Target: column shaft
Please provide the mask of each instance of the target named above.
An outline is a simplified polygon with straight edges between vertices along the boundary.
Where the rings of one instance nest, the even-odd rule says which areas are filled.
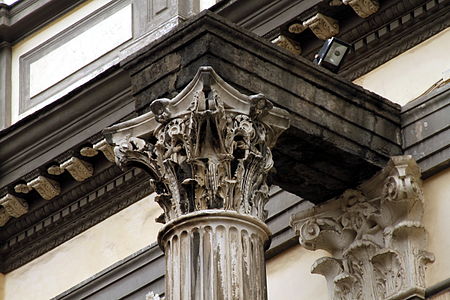
[[[263,300],[267,299],[264,254],[264,247],[269,239],[268,227],[254,217],[243,216],[231,211],[210,211],[188,214],[175,222],[167,224],[161,231],[159,239],[164,248],[166,256],[166,300]]]

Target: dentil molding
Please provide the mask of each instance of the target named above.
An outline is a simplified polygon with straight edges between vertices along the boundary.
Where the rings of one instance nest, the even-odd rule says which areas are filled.
[[[291,224],[298,234],[301,245],[310,250],[323,249],[329,252],[332,256],[319,258],[312,267],[312,272],[326,276],[331,300],[352,299],[376,300],[381,299],[397,300],[415,297],[424,298],[425,288],[425,266],[434,261],[434,256],[426,250],[426,232],[422,223],[424,199],[422,191],[419,168],[411,156],[398,156],[392,158],[383,170],[355,190],[347,190],[338,198],[292,216]]]

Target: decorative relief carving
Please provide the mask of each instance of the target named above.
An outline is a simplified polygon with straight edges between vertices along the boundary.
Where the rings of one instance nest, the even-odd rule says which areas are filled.
[[[64,169],[57,165],[53,165],[51,166],[47,169],[47,172],[52,175],[61,175],[64,171]]]
[[[49,200],[55,197],[60,194],[61,191],[59,183],[57,181],[47,178],[43,176],[39,176],[29,182],[28,185],[29,186],[35,189],[44,199]]]
[[[11,218],[10,215],[9,215],[4,207],[0,207],[0,227],[4,226],[8,221]]]
[[[275,39],[271,42],[278,46],[287,50],[295,55],[300,55],[301,53],[301,48],[299,44],[290,39],[283,35],[280,35]]]
[[[82,156],[89,157],[93,157],[97,155],[98,153],[99,152],[95,149],[91,147],[82,147],[84,148],[80,149],[80,153]]]
[[[121,166],[137,164],[146,169],[152,176],[151,183],[157,194],[155,198],[165,213],[157,220],[167,224],[159,231],[158,242],[166,255],[166,300],[178,299],[189,300],[203,297],[213,300],[229,298],[259,300],[267,299],[265,274],[264,249],[271,233],[263,222],[267,214],[264,207],[268,199],[269,188],[266,183],[266,177],[273,164],[271,149],[279,136],[289,125],[288,113],[275,107],[261,94],[245,96],[223,81],[211,67],[201,67],[194,78],[181,93],[172,99],[157,99],[150,104],[151,112],[103,130],[107,140],[115,146],[114,151],[117,163]]]
[[[114,151],[113,147],[107,143],[105,139],[103,139],[93,145],[93,149],[101,151],[107,159],[111,162],[115,162],[115,158]]]
[[[92,176],[94,170],[93,166],[89,163],[76,157],[71,157],[71,158],[64,162],[60,165],[60,168],[63,169],[67,170],[72,176],[75,180],[79,181],[83,181],[88,178]]]
[[[366,18],[373,14],[377,12],[379,8],[379,2],[376,0],[343,0],[343,4],[350,5],[355,12],[361,17]]]
[[[330,17],[324,15],[320,13],[318,13],[312,17],[304,22],[303,25],[310,28],[317,37],[321,39],[325,40],[334,36],[339,33],[339,26],[338,21]]]
[[[289,120],[285,112],[276,108],[261,94],[250,96],[243,95],[223,81],[210,67],[201,67],[193,80],[179,95],[172,99],[157,99],[150,105],[151,112],[126,122],[107,128],[104,132],[109,142],[115,145],[114,151],[118,162],[122,166],[132,163],[138,163],[144,166],[153,176],[152,184],[157,194],[156,200],[165,211],[160,221],[168,222],[188,213],[208,209],[220,209],[233,210],[243,214],[251,215],[263,220],[266,214],[263,208],[268,199],[268,187],[266,183],[266,177],[273,164],[270,148],[274,145],[279,134],[288,127]]]
[[[423,194],[421,189],[420,172],[411,156],[393,157],[386,167],[371,179],[362,184],[357,190],[347,190],[343,195],[324,204],[292,216],[291,224],[299,236],[300,244],[309,250],[322,249],[327,250],[333,256],[319,259],[313,266],[313,272],[326,276],[331,299],[405,299],[414,296],[423,297],[425,289],[424,280],[426,265],[434,261],[434,256],[426,250],[426,232],[421,222],[423,214]]]
[[[99,141],[95,143],[94,143],[92,147],[84,147],[80,150],[80,154],[83,156],[88,157],[93,157],[95,156],[101,151],[107,159],[111,162],[115,162],[114,150],[113,149],[106,141],[107,140],[103,139]]]
[[[17,193],[22,193],[26,194],[30,192],[32,189],[32,187],[27,184],[22,184],[24,183],[15,185],[14,190]]]
[[[303,32],[307,27],[302,24],[298,23],[293,23],[295,24],[290,25],[288,29],[288,30],[290,33],[299,34]]]
[[[4,208],[6,212],[9,216],[17,218],[21,216],[27,212],[28,210],[28,205],[26,201],[22,199],[8,193],[4,197],[0,199],[0,205]]]

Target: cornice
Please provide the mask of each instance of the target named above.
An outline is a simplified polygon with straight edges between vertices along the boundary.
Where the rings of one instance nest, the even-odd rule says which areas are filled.
[[[367,73],[391,59],[412,48],[450,26],[450,20],[448,16],[450,13],[450,2],[447,1],[432,7],[428,11],[423,3],[405,12],[395,19],[388,20],[373,31],[361,37],[355,38],[352,42],[354,48],[362,45],[351,54],[341,69],[340,74],[349,80],[353,80]],[[392,26],[396,26],[395,30],[389,31]]]
[[[29,35],[45,25],[49,23],[68,11],[69,11],[87,0],[66,0],[62,1],[54,0],[24,0],[10,6],[2,4],[0,7],[0,41],[7,41],[13,43],[26,36]]]
[[[398,55],[419,44],[449,26],[450,1],[420,0],[408,0],[350,1],[346,0],[326,1],[277,1],[270,3],[263,1],[245,6],[245,15],[239,9],[241,1],[230,1],[222,1],[212,7],[211,10],[241,26],[265,37],[270,40],[282,36],[292,41],[302,49],[301,55],[311,61],[322,46],[324,41],[320,39],[307,27],[296,33],[289,32],[289,27],[294,24],[307,24],[310,19],[319,13],[338,22],[340,30],[331,34],[353,45],[354,49],[346,58],[339,74],[350,80],[360,77]],[[364,18],[358,15],[356,11],[352,9],[352,3],[366,3],[371,2],[375,4],[379,3],[379,8]],[[301,10],[291,8],[290,12],[295,11],[296,15],[282,14],[276,5],[282,2],[287,6],[297,7],[303,2]],[[261,32],[261,28],[268,29]],[[307,2],[309,6],[305,6]]]
[[[56,209],[50,214],[47,207],[43,207],[32,214],[26,214],[20,221],[12,222],[2,233],[2,239],[0,250],[1,258],[0,272],[6,273],[19,267],[50,250],[132,204],[151,193],[147,174],[139,169],[132,169],[126,172],[121,172],[116,166],[111,166],[84,184],[57,198],[52,200],[52,206]]]

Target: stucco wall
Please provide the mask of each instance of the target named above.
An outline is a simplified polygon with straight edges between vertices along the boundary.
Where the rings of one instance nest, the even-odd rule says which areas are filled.
[[[435,256],[436,260],[434,264],[429,265],[426,275],[426,282],[428,287],[444,280],[450,278],[450,236],[449,232],[450,228],[450,167],[440,173],[426,180],[423,185],[426,204],[425,202],[424,224],[428,232],[428,241],[429,249]]]
[[[4,281],[5,277],[4,275],[0,273],[0,299],[4,299]]]
[[[15,44],[12,48],[11,92],[12,102],[11,108],[12,112],[11,118],[13,123],[17,122],[21,118],[42,107],[50,102],[48,101],[44,102],[21,115],[19,113],[20,76],[19,72],[20,66],[20,57],[49,39],[60,33],[77,22],[108,3],[112,0],[89,0],[77,7],[56,20],[50,23],[26,38]],[[101,43],[101,37],[98,37],[97,43]],[[78,61],[71,61],[70,63],[76,64]]]
[[[388,99],[401,105],[405,104],[419,96],[435,83],[443,77],[442,72],[450,70],[450,27],[391,60],[354,81],[357,84]]]
[[[303,299],[328,300],[328,294],[326,280],[322,275],[315,274],[311,274],[311,267],[316,259],[329,255],[324,250],[311,251],[304,249],[299,245],[289,249],[281,254],[267,261],[267,273],[268,299],[274,300],[279,299]]]
[[[51,298],[65,291],[73,286],[103,270],[118,261],[125,258],[148,245],[156,241],[158,231],[162,224],[155,223],[155,218],[159,216],[162,211],[154,201],[151,195],[125,209],[70,240],[16,270],[6,274],[4,285],[5,291],[3,300],[21,300],[25,299],[42,300]],[[0,276],[0,292],[2,278]]]

